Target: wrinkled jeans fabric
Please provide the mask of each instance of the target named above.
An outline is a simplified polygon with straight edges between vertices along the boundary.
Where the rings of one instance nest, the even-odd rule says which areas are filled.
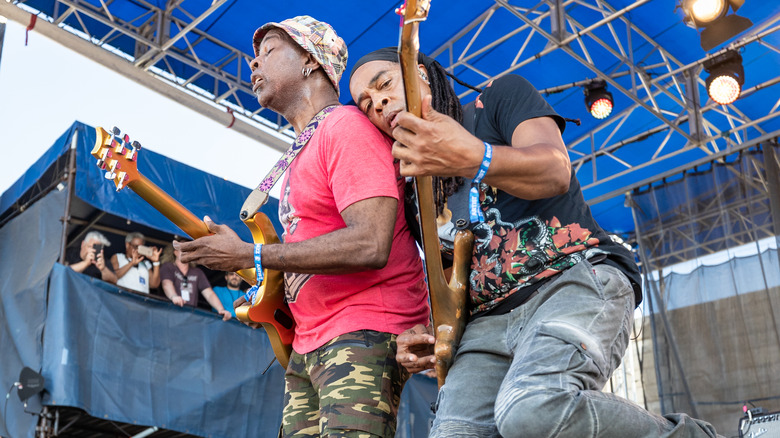
[[[430,437],[577,437],[717,437],[712,425],[683,414],[676,414],[660,417],[625,399],[600,391],[619,364],[627,347],[635,307],[633,290],[624,274],[610,265],[582,261],[539,289],[538,294],[508,314],[478,318],[468,324],[445,384],[439,393],[436,416]]]

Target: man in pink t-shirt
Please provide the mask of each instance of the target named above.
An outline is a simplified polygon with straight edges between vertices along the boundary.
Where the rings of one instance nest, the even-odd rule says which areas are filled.
[[[279,215],[284,228],[283,243],[258,246],[240,240],[230,228],[205,221],[214,235],[176,245],[182,250],[182,260],[229,272],[259,266],[254,254],[259,253],[262,267],[285,272],[285,294],[296,323],[292,354],[285,374],[286,390],[282,435],[286,437],[318,436],[370,436],[393,437],[400,395],[408,374],[396,361],[396,338],[406,327],[427,323],[429,312],[426,286],[418,251],[404,217],[404,181],[391,154],[391,140],[378,131],[356,107],[337,107],[325,117],[288,170],[283,181]],[[346,47],[330,26],[306,16],[264,25],[256,31],[253,42],[256,57],[251,63],[253,88],[261,105],[282,114],[299,135],[313,118],[322,116],[322,110],[338,103],[338,85],[348,57]]]
[[[381,134],[356,107],[340,107],[328,116],[290,168],[283,182],[283,192],[280,202],[280,219],[284,228],[284,243],[300,242],[346,228],[341,212],[354,203],[380,196],[403,201],[404,178],[398,178],[398,164],[391,158],[391,141]],[[293,347],[296,352],[309,353],[339,335],[363,329],[400,334],[412,320],[427,322],[427,292],[418,251],[405,221],[403,202],[398,202],[387,263],[380,269],[338,274],[285,273],[286,298],[297,324]],[[317,258],[328,258],[328,251],[324,248]]]

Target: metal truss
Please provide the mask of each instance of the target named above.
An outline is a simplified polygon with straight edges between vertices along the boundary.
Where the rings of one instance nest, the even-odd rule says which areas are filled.
[[[180,0],[168,0],[163,9],[145,0],[134,0],[130,9],[129,2],[106,0],[91,1],[81,0],[55,0],[52,15],[46,15],[28,6],[25,1],[15,4],[33,14],[38,14],[38,21],[43,20],[92,44],[92,49],[59,34],[54,38],[71,48],[147,86],[159,88],[159,80],[167,83],[170,90],[164,90],[165,95],[188,105],[195,103],[189,95],[211,105],[212,109],[200,104],[195,109],[227,125],[240,120],[240,125],[233,128],[280,151],[285,151],[294,137],[288,123],[276,114],[259,106],[246,77],[251,55],[211,36],[197,27],[222,6],[228,0],[214,0],[202,10],[187,10],[184,5],[199,3]],[[15,17],[20,13],[15,8],[0,1],[0,12]],[[209,56],[204,55],[202,48],[208,48]]]
[[[749,44],[760,44],[770,49],[780,62],[780,49],[762,39],[780,30],[780,13],[768,18],[749,35],[714,53],[692,63],[685,64],[631,22],[630,12],[652,0],[639,0],[619,10],[602,0],[543,0],[531,7],[516,6],[505,0],[495,0],[495,4],[431,54],[435,57],[449,59],[448,71],[469,70],[483,79],[479,86],[484,86],[494,79],[533,63],[537,67],[560,68],[544,64],[545,57],[559,51],[608,83],[609,87],[630,99],[631,105],[622,109],[578,138],[566,142],[584,191],[619,178],[625,186],[589,200],[593,204],[617,196],[648,181],[637,182],[634,172],[659,163],[694,149],[700,149],[707,157],[725,151],[736,151],[755,143],[758,137],[777,136],[780,132],[768,132],[761,125],[780,116],[777,94],[768,102],[761,118],[751,119],[741,109],[741,100],[724,107],[711,102],[702,103],[701,98],[707,96],[703,80],[699,75],[703,62],[728,50],[738,49]],[[483,55],[510,46],[516,55],[504,65],[496,65],[489,73],[474,66]],[[780,82],[777,77],[742,91],[742,100]],[[539,90],[543,93],[554,93],[585,85],[594,79],[584,79],[576,82]],[[647,114],[653,115],[657,123],[638,132],[630,128],[638,116],[647,119]],[[640,143],[642,148],[655,148],[650,158],[630,153],[626,148]],[[487,27],[494,36],[498,26],[506,31],[501,37],[490,39],[482,35]],[[493,24],[497,22],[505,23],[507,14],[518,19],[510,26]],[[596,53],[600,63],[593,63]],[[462,92],[463,98],[473,91]]]
[[[765,143],[763,156],[750,153],[743,155],[744,165],[740,167],[727,165],[722,167],[733,176],[725,181],[721,178],[714,179],[708,191],[693,194],[684,189],[689,201],[665,212],[658,211],[653,221],[642,225],[640,242],[646,246],[645,253],[649,259],[645,261],[650,266],[662,268],[768,238],[776,236],[776,227],[779,222],[777,207],[772,205],[777,195],[777,170],[780,166],[775,153],[767,153],[766,148],[778,149],[776,145]]]
[[[742,91],[742,98],[728,107],[701,100],[707,96],[700,74],[703,62],[727,50],[738,49],[750,44],[763,46],[780,63],[780,49],[766,39],[780,30],[780,12],[754,27],[751,33],[718,52],[686,64],[631,22],[631,12],[653,0],[638,0],[619,10],[603,0],[541,0],[530,8],[527,0],[495,0],[495,4],[431,53],[439,59],[450,58],[444,64],[450,71],[466,70],[482,79],[480,85],[534,63],[542,63],[562,54],[594,76],[543,89],[542,93],[556,93],[582,86],[599,77],[608,83],[611,92],[623,94],[631,102],[597,125],[590,122],[588,132],[566,142],[588,202],[595,203],[618,196],[643,183],[636,172],[661,163],[696,149],[704,159],[741,149],[780,134],[763,126],[780,116],[780,99],[766,90],[780,82],[780,75]],[[245,73],[252,56],[198,29],[228,0],[214,0],[210,3],[168,0],[163,9],[148,0],[53,0],[53,8],[45,16],[26,4],[38,4],[33,0],[9,4],[0,0],[0,13],[26,25],[31,13],[39,15],[36,30],[118,72],[278,150],[286,150],[293,135],[288,123],[275,113],[259,107]],[[753,95],[770,96],[760,101],[762,117],[750,119],[744,101]],[[493,50],[510,50],[515,56],[491,63],[478,62]],[[607,181],[620,188],[604,193]],[[588,196],[588,190],[599,187],[600,196]]]
[[[719,252],[725,249],[748,244],[774,235],[767,193],[761,193],[747,199],[736,200],[726,206],[717,206],[717,199],[695,199],[692,211],[684,212],[680,211],[673,221],[658,224],[660,228],[644,233],[642,242],[648,245],[647,252],[650,257],[652,266],[665,267]],[[711,237],[712,230],[732,230],[733,232],[717,237]],[[713,208],[713,210],[702,210],[706,207]]]

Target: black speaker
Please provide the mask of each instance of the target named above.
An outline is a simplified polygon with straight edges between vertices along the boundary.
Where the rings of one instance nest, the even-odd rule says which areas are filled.
[[[780,412],[775,412],[758,415],[754,415],[751,417],[746,416],[741,418],[739,424],[739,438],[780,438]]]

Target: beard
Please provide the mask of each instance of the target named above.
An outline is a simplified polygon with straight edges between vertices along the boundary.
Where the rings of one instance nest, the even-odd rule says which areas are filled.
[[[235,281],[228,281],[227,284],[229,287],[237,289],[240,287],[241,283],[240,279]]]

